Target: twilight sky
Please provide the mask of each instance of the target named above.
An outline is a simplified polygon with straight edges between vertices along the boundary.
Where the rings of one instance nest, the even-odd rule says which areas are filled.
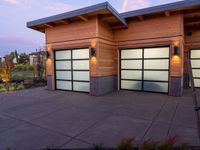
[[[26,52],[28,53],[34,51],[39,47],[43,47],[45,43],[44,38],[44,34],[30,29],[26,28],[26,22],[61,13],[98,3],[105,2],[106,0],[0,0],[0,57],[11,51],[16,50],[19,52]],[[181,0],[107,0],[109,2],[115,7],[115,9],[121,12],[138,9],[167,3],[178,1]]]

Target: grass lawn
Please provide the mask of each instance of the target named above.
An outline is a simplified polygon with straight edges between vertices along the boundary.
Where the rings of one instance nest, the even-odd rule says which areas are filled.
[[[23,81],[27,79],[31,79],[32,78],[37,77],[37,73],[36,75],[35,71],[14,71],[12,72],[11,73],[11,81]],[[35,83],[31,85],[24,85],[24,83],[22,82],[20,83],[11,83],[10,82],[9,91],[21,90],[22,89],[34,87],[43,86],[45,85],[42,83],[35,84]],[[2,83],[0,83],[0,92],[4,92],[5,90],[5,89]]]
[[[37,77],[36,73],[34,72],[36,71],[14,71],[16,72],[12,72],[11,75],[11,80],[16,80],[14,81],[19,80],[25,80],[25,79]]]

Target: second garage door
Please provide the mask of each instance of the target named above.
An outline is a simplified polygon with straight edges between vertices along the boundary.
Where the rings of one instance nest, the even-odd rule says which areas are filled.
[[[133,90],[144,91],[159,92],[168,93],[168,89],[169,85],[168,86],[169,78],[169,47],[161,47],[159,48],[150,48],[128,49],[122,49],[121,52],[120,56],[121,62],[120,66],[121,72],[120,83],[121,89],[126,90]]]
[[[69,50],[61,50],[55,51],[55,76],[56,82],[55,80],[56,89],[61,90],[77,91],[84,92],[89,92],[89,77],[90,79],[89,72],[89,49],[71,49]]]
[[[198,87],[199,89],[200,85],[200,49],[194,49],[196,50],[191,50],[190,53],[190,57],[192,65],[192,69],[194,78],[195,87]]]

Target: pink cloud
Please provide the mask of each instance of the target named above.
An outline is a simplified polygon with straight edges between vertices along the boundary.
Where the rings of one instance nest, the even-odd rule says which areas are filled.
[[[20,2],[17,0],[4,0],[4,1],[9,3],[12,4],[18,4]]]
[[[150,2],[149,0],[122,0],[122,6],[120,10],[122,12],[134,10],[142,8],[149,7],[151,3]]]

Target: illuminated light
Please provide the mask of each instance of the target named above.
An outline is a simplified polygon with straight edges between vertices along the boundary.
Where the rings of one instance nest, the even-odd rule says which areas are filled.
[[[97,61],[96,57],[94,56],[92,56],[91,59],[91,63],[92,65],[96,65]]]
[[[181,60],[180,56],[176,55],[172,57],[172,65],[180,65],[181,64]]]
[[[49,57],[46,61],[47,65],[51,65],[51,61],[52,62],[50,58]]]
[[[47,51],[51,51],[51,45],[47,45]]]
[[[96,47],[97,42],[94,38],[94,40],[91,40],[91,45],[92,47]]]

